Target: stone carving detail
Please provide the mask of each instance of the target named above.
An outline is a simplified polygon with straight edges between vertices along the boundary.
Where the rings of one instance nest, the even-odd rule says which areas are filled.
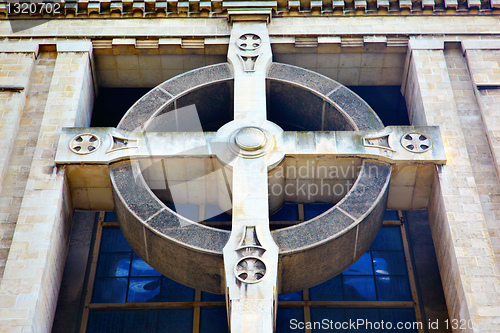
[[[260,37],[258,35],[251,33],[247,33],[249,34],[244,34],[239,37],[237,41],[237,44],[240,49],[247,51],[251,51],[255,50],[260,47],[262,42]]]
[[[246,226],[240,243],[237,249],[238,255],[243,257],[237,263],[234,270],[236,278],[240,281],[246,283],[257,283],[263,278],[266,272],[266,266],[262,258],[262,256],[266,251],[259,240],[257,235],[255,226]]]
[[[73,153],[81,155],[88,154],[95,152],[99,148],[100,144],[100,139],[96,135],[88,133],[80,134],[76,136],[70,141],[69,146],[70,149]]]
[[[108,153],[123,149],[136,148],[138,147],[138,140],[136,139],[129,139],[124,137],[120,137],[115,135],[110,134],[112,144],[108,151],[105,153]]]
[[[240,54],[240,59],[242,60],[244,67],[244,71],[247,72],[253,72],[255,71],[255,67],[258,57],[259,56],[241,56]]]
[[[235,268],[235,272],[236,278],[242,282],[247,283],[256,283],[260,281],[265,275],[266,271],[266,266],[264,262],[260,259],[256,257],[244,257],[236,264]]]
[[[422,153],[427,151],[431,148],[432,144],[431,140],[425,134],[419,133],[407,133],[402,136],[401,141],[402,146],[407,150],[414,153]]]
[[[389,140],[389,135],[385,135],[385,136],[373,138],[364,138],[364,146],[366,147],[370,147],[386,149],[386,150],[395,151],[395,150],[390,147]]]

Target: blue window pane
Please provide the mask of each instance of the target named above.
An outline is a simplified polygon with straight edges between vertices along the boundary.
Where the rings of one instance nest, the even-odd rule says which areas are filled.
[[[392,210],[386,210],[384,216],[384,220],[389,221],[397,221],[399,220],[398,211]]]
[[[341,274],[348,275],[373,275],[373,271],[372,258],[370,253],[366,253],[346,270]]]
[[[166,277],[162,277],[161,301],[172,302],[190,302],[194,300],[194,289],[188,287],[178,283]]]
[[[97,303],[121,303],[125,302],[125,298],[127,291],[127,286],[128,278],[96,278],[94,285],[93,293],[92,302]]]
[[[374,279],[372,276],[367,277],[363,276],[343,276],[344,299],[348,301],[372,301],[376,300],[375,284]]]
[[[380,325],[380,320],[379,313],[377,309],[346,309],[346,319],[356,322],[358,319],[363,321],[362,325],[358,325],[356,328],[352,328],[352,327],[348,329],[348,333],[370,333],[382,331],[379,329],[377,330],[375,325]]]
[[[201,308],[200,315],[200,328],[199,332],[202,333],[215,333],[213,332],[222,333],[229,333],[226,308]]]
[[[372,251],[373,261],[376,275],[407,275],[406,261],[403,252],[397,251]]]
[[[202,292],[201,296],[201,300],[203,301],[214,302],[225,302],[225,295],[223,294],[214,294],[206,292]]]
[[[232,220],[231,215],[222,210],[218,205],[205,205],[205,220],[208,221],[230,221]]]
[[[131,273],[129,274],[132,276],[161,276],[161,274],[156,271],[134,253],[132,259]]]
[[[334,206],[332,204],[324,203],[316,203],[314,204],[304,204],[304,216],[305,220],[308,220],[313,218],[319,215]]]
[[[122,333],[124,316],[124,311],[94,311],[89,311],[89,316],[86,333]]]
[[[280,295],[278,296],[278,300],[281,301],[301,301],[302,299],[302,291],[298,291],[298,292],[286,294]]]
[[[385,332],[393,332],[396,330],[393,328],[397,327],[398,323],[402,323],[404,325],[403,328],[399,329],[398,332],[413,333],[418,333],[418,326],[422,323],[416,323],[415,314],[413,309],[380,309],[380,318],[386,323],[391,323],[393,330],[386,329]],[[386,328],[390,328],[388,325]]]
[[[286,203],[277,212],[270,216],[270,221],[297,221],[298,219],[298,205],[296,204],[290,203]]]
[[[161,277],[149,277],[147,278],[130,278],[129,289],[128,293],[127,302],[156,302],[160,300]]]
[[[343,300],[342,285],[342,276],[337,276],[321,284],[314,287],[310,288],[310,299],[313,301],[339,301]]]
[[[277,314],[276,331],[278,333],[291,333],[304,332],[304,329],[298,329],[298,324],[304,322],[304,317],[303,308],[278,308]]]
[[[402,251],[403,247],[400,229],[397,225],[396,227],[383,227],[380,231],[371,247],[372,250],[397,250]]]
[[[157,310],[138,310],[130,311],[130,310],[125,312],[124,328],[123,333],[135,333],[139,332],[144,333],[156,333],[158,314]]]
[[[376,276],[376,282],[379,301],[412,301],[411,293],[407,276]]]
[[[124,237],[119,228],[103,228],[102,233],[101,239],[100,252],[130,252],[131,249]]]
[[[158,333],[192,333],[193,327],[193,309],[173,309],[171,310],[160,310],[158,320]]]
[[[105,213],[104,222],[118,222],[118,218],[117,217],[116,212],[112,211],[114,212],[107,212]]]
[[[131,253],[102,253],[99,257],[97,269],[96,273],[97,277],[125,277],[129,275],[130,261]]]
[[[344,322],[346,322],[345,316],[345,312],[343,309],[327,308],[310,308],[311,316],[311,320],[313,323],[312,332],[321,333],[325,332],[329,332],[346,333],[347,331],[342,328]],[[315,327],[315,323],[319,323]]]

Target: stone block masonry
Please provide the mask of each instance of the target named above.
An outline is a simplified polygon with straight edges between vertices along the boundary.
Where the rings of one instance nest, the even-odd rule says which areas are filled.
[[[32,152],[33,157],[29,167],[26,184],[15,225],[15,230],[0,286],[0,325],[7,332],[50,332],[60,285],[69,234],[72,211],[71,201],[65,179],[65,170],[56,170],[53,160],[61,127],[88,126],[93,104],[93,82],[91,73],[89,52],[59,52],[56,56],[45,105],[39,123],[39,132]]]
[[[452,51],[445,58],[444,43],[437,43],[438,47],[428,49],[429,43],[423,43],[410,40],[410,60],[405,93],[413,125],[440,125],[448,160],[447,165],[438,170],[434,183],[429,206],[430,222],[449,313],[451,319],[473,320],[473,328],[456,331],[465,332],[499,332],[500,328],[497,317],[500,312],[500,276],[489,235],[469,152],[473,147],[467,144],[469,137],[467,121],[477,121],[477,117],[467,118],[465,113],[464,98],[455,99],[455,95],[468,96],[463,93],[468,89],[467,82],[459,84],[457,78],[463,76],[463,63],[454,61]],[[465,98],[468,103],[474,100]]]

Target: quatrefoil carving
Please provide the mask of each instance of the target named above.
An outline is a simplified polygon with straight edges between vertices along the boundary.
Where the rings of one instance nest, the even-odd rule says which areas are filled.
[[[235,274],[238,280],[245,283],[256,283],[260,281],[264,277],[266,273],[266,266],[264,262],[260,259],[256,257],[244,257],[236,264],[235,269]]]
[[[430,139],[425,134],[419,133],[407,133],[402,136],[401,141],[402,146],[407,150],[414,153],[422,153],[427,151],[431,148],[432,144]]]
[[[80,134],[76,136],[70,141],[69,148],[73,153],[83,155],[92,153],[98,149],[100,145],[100,139],[96,135],[88,133]]]
[[[262,42],[261,38],[257,35],[256,34],[248,33],[249,34],[244,34],[239,37],[237,41],[237,44],[240,49],[247,51],[251,51],[255,50],[260,47]]]

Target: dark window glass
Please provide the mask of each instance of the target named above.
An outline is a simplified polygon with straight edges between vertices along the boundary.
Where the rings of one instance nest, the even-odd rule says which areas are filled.
[[[373,271],[372,258],[370,253],[366,253],[346,270],[341,274],[348,275],[373,275]]]
[[[365,325],[360,325],[355,328],[350,327],[348,330],[349,333],[371,333],[381,331],[376,329],[372,326],[380,323],[380,318],[378,309],[346,309],[346,318],[352,321],[356,321],[360,319],[364,320]]]
[[[201,308],[200,315],[200,333],[211,333],[215,332],[220,333],[229,333],[226,309],[224,306],[220,308]]]
[[[99,257],[97,269],[96,274],[97,277],[127,277],[129,274],[130,265],[130,261],[131,253],[102,253]]]
[[[304,204],[304,216],[305,220],[308,220],[313,218],[323,213],[330,208],[334,206],[333,205],[328,203],[315,203],[313,204]]]
[[[123,333],[139,333],[137,332],[146,333],[156,333],[158,314],[156,310],[135,310],[133,311],[126,311],[125,313],[124,328]]]
[[[397,221],[399,220],[399,216],[397,211],[391,210],[386,210],[385,214],[384,215],[384,220],[389,221]]]
[[[410,301],[412,300],[410,288],[407,277],[405,276],[377,276],[376,279],[377,290],[379,301]]]
[[[311,316],[311,321],[314,323],[320,323],[320,328],[313,326],[312,331],[316,333],[329,332],[345,333],[347,332],[344,328],[343,323],[346,322],[345,313],[345,309],[327,308],[310,308]]]
[[[193,309],[172,309],[170,310],[160,310],[158,320],[158,333],[192,333],[193,327]]]
[[[102,231],[100,250],[100,252],[130,252],[131,249],[124,237],[119,228],[104,228]]]
[[[90,311],[87,326],[87,333],[100,333],[104,332],[109,333],[122,333],[123,327],[124,311]]]
[[[194,300],[194,289],[183,285],[172,280],[166,277],[162,277],[161,301],[172,302],[190,302]]]
[[[303,332],[305,330],[296,328],[294,324],[302,323],[304,322],[304,317],[303,308],[302,307],[298,308],[278,308],[277,314],[276,331],[279,333],[292,333]]]
[[[411,333],[418,333],[418,328],[416,322],[415,314],[413,309],[380,309],[380,319],[387,323],[391,323],[392,330],[387,329],[388,324],[384,333],[395,332],[395,329],[400,322],[404,327],[398,330],[398,332]]]
[[[270,221],[297,221],[298,219],[298,205],[293,203],[285,203],[281,208],[280,210],[270,216]]]
[[[342,278],[339,274],[339,276],[333,278],[325,282],[314,287],[310,288],[310,299],[313,301],[339,301],[343,300],[342,283]]]
[[[161,274],[156,271],[134,253],[133,255],[132,262],[131,271],[130,275],[133,276],[160,276]]]
[[[387,226],[382,228],[370,250],[340,275],[309,289],[309,300],[316,301],[412,301],[412,296],[409,284],[401,234],[399,226]],[[193,302],[195,290],[163,276],[147,264],[130,249],[119,228],[108,227],[103,229],[92,299],[92,303],[155,302]],[[90,310],[87,332],[193,332],[193,308],[186,309],[102,311]],[[415,322],[414,309],[345,309],[322,307],[312,307],[311,312],[312,332],[371,332],[376,331],[370,326],[364,326],[357,330],[335,328],[335,323],[359,319],[374,323],[382,320],[394,322]],[[200,312],[200,332],[228,332],[226,307],[208,308],[202,306]],[[277,333],[296,332],[304,332],[298,329],[293,329],[293,323],[299,324],[304,321],[303,306],[278,308]],[[297,204],[287,204],[271,218],[278,221],[297,220],[298,216]],[[304,204],[304,216],[308,219],[329,209],[332,204]],[[225,302],[225,295],[220,295],[201,292],[201,302]],[[303,295],[301,291],[278,296],[279,301],[303,301]],[[397,212],[388,211],[385,219],[397,219]],[[224,213],[213,219],[220,221],[226,219]],[[106,214],[105,219],[113,220],[116,215]],[[400,332],[418,332],[414,327]]]
[[[156,302],[160,301],[161,277],[147,277],[145,278],[130,278],[127,302]]]
[[[206,292],[202,292],[201,295],[201,299],[202,301],[215,302],[225,302],[225,295],[221,294],[215,294]]]
[[[374,278],[371,276],[343,276],[344,299],[348,301],[376,301],[376,296]]]
[[[298,292],[286,294],[280,295],[278,296],[278,300],[281,301],[302,301],[302,291],[298,291]]]
[[[375,275],[406,275],[407,273],[406,263],[403,251],[372,251],[373,258],[373,262],[375,269]]]
[[[92,302],[97,303],[123,303],[126,299],[128,279],[126,278],[96,278],[95,280],[93,292]]]
[[[403,247],[401,233],[399,225],[392,227],[383,227],[380,231],[375,240],[371,248],[373,250],[398,250],[402,251]]]
[[[107,212],[105,213],[104,222],[118,222],[118,218],[117,217],[116,212]]]

